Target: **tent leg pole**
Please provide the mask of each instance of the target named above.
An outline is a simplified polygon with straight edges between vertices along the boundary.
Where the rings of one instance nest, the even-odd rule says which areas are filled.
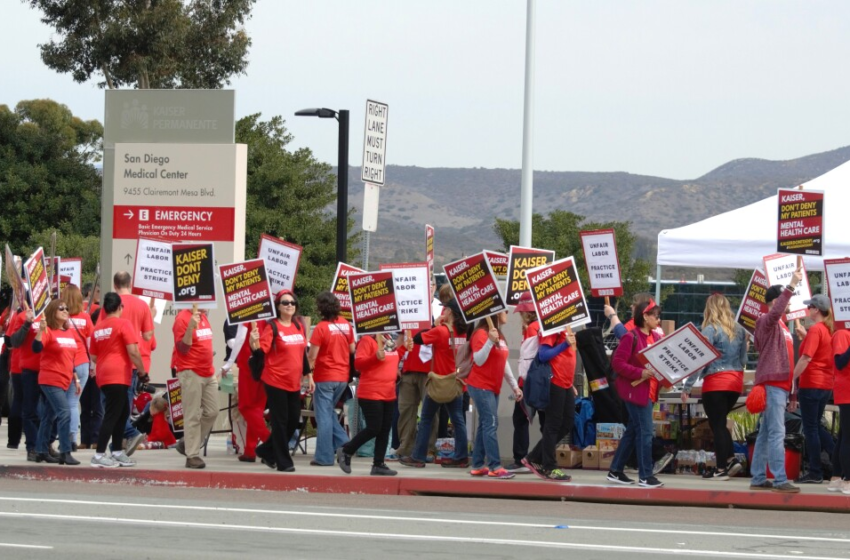
[[[662,266],[658,263],[656,270],[656,278],[655,295],[655,299],[658,305],[662,304],[660,300],[661,292],[661,284]]]

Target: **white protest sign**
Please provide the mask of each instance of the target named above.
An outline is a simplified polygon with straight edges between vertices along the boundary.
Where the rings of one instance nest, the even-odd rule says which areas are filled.
[[[832,308],[835,329],[850,329],[850,258],[846,258],[838,259],[830,259],[824,260],[825,274],[827,279]]]
[[[62,258],[58,267],[60,277],[65,276],[70,277],[70,283],[80,288],[82,287],[82,259],[78,257],[72,258]]]
[[[427,263],[417,263],[384,264],[379,267],[381,271],[389,270],[393,272],[393,279],[398,312],[402,329],[415,331],[420,329],[429,328],[431,324],[431,301],[429,268]]]
[[[700,371],[707,365],[721,356],[709,341],[704,338],[696,327],[692,323],[688,323],[654,344],[640,351],[639,359],[650,366],[672,384],[676,383]]]
[[[166,301],[163,299],[154,299],[155,313],[152,318],[156,324],[161,324],[163,319],[166,305]],[[146,296],[139,296],[141,300],[150,305],[151,298]]]
[[[361,180],[365,183],[369,183],[380,186],[385,185],[385,162],[388,114],[388,104],[367,99],[366,108],[363,153],[361,172]]]
[[[133,284],[131,291],[134,295],[152,297],[164,300],[173,300],[172,244],[151,239],[139,238],[137,244],[134,273],[132,280]]]
[[[784,286],[790,284],[791,278],[796,270],[798,257],[792,254],[774,254],[763,258],[765,273],[769,286],[776,285]],[[807,306],[802,302],[811,298],[811,293],[804,264],[801,268],[802,274],[802,280],[796,287],[794,294],[791,298],[788,312],[784,318],[788,321],[807,317]]]
[[[600,297],[613,296],[618,297],[623,295],[623,290],[615,238],[615,233],[613,229],[582,232],[580,234],[585,262],[589,277],[591,293],[594,297]]]
[[[265,267],[272,295],[276,294],[283,289],[294,290],[295,282],[303,248],[299,246],[266,234],[262,234],[257,257],[266,260]]]

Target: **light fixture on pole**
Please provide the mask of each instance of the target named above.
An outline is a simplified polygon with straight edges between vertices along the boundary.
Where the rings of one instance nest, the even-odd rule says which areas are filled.
[[[336,255],[338,262],[346,262],[347,258],[348,216],[348,169],[349,133],[349,110],[336,111],[328,108],[311,108],[297,111],[295,116],[310,116],[322,118],[336,118],[339,124],[338,147],[338,189],[337,222]]]

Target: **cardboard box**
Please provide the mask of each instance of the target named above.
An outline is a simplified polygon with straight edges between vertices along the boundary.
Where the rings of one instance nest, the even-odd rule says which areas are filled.
[[[614,457],[616,453],[616,450],[599,450],[599,469],[607,471],[610,470]]]
[[[596,446],[588,446],[583,450],[582,455],[582,465],[583,469],[599,469],[599,465],[600,453]]]
[[[597,439],[596,443],[596,447],[601,451],[606,450],[616,450],[619,444],[620,439]]]
[[[578,446],[560,445],[556,447],[555,451],[557,466],[567,468],[576,468],[582,465],[583,455],[583,451]]]
[[[596,423],[596,435],[597,441],[601,439],[614,439],[618,440],[622,438],[625,431],[625,427],[623,424],[615,423]]]

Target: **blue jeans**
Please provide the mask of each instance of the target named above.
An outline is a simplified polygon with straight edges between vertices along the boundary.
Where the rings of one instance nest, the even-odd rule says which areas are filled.
[[[780,485],[788,481],[785,468],[785,450],[784,446],[785,432],[785,412],[788,392],[774,386],[766,385],[766,407],[761,416],[759,430],[753,453],[751,469],[752,476],[751,485],[760,485],[767,481],[766,472],[768,465],[774,477],[774,485]]]
[[[501,462],[497,436],[498,422],[497,412],[498,408],[498,395],[491,391],[477,388],[469,385],[468,391],[475,405],[478,416],[478,424],[473,447],[472,464],[473,469],[481,469],[485,464],[485,455],[487,460],[487,466],[491,471],[500,468]],[[427,436],[429,432],[422,431]]]
[[[347,386],[346,382],[320,382],[315,384],[315,390],[313,398],[314,410],[317,427],[315,461],[323,465],[333,465],[335,456],[335,450],[349,441],[348,435],[340,423],[337,415],[334,410],[336,404],[342,396]]]
[[[63,453],[71,453],[70,422],[70,415],[66,393],[62,388],[49,385],[40,385],[41,392],[44,397],[43,408],[42,406],[43,415],[40,421],[37,439],[36,452],[42,454],[47,454],[52,436],[54,421],[57,427],[59,439],[59,451]]]
[[[413,459],[424,462],[426,458],[428,446],[434,420],[442,405],[434,401],[426,394],[423,399],[417,431],[417,435],[411,456]],[[455,442],[454,460],[464,460],[468,458],[468,444],[463,403],[463,394],[453,401],[446,404],[451,418]]]
[[[81,394],[77,394],[77,386],[73,379],[66,393],[70,414],[70,433],[72,442],[76,442],[76,437],[79,431],[80,425],[80,398]],[[75,366],[74,370],[80,381],[79,388],[85,388],[88,379],[90,364],[87,363]]]
[[[823,478],[821,459],[821,450],[827,451],[831,458],[834,448],[834,441],[832,436],[823,426],[821,421],[832,391],[823,389],[808,389],[804,388],[798,390],[798,398],[805,440],[809,474],[817,478]]]
[[[21,412],[23,427],[26,438],[26,448],[28,452],[35,451],[39,428],[39,415],[38,411],[41,392],[39,388],[37,371],[31,370],[24,370],[21,374],[22,395]]]
[[[653,476],[652,446],[653,428],[652,412],[653,408],[652,403],[648,402],[644,407],[630,402],[624,402],[628,413],[629,419],[626,429],[620,441],[610,468],[611,472],[623,472],[626,462],[636,449],[637,455],[639,478],[644,481]]]

